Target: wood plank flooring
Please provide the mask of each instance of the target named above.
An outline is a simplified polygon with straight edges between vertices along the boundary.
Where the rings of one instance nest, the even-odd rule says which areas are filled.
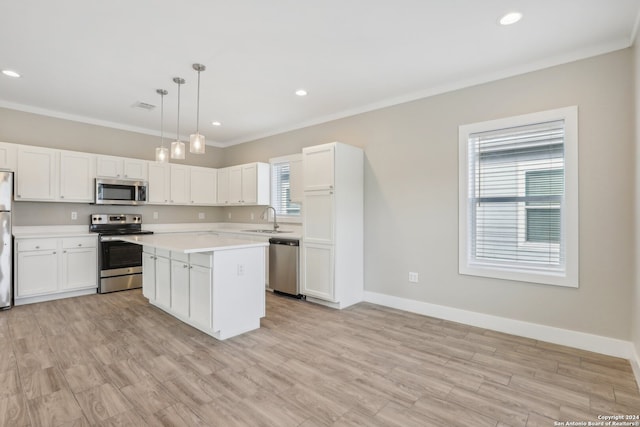
[[[104,295],[95,295],[17,307],[0,314],[0,426],[21,426],[351,426],[553,426],[555,421],[598,421],[598,415],[640,414],[640,396],[628,361],[363,303],[340,311],[267,293],[267,315],[259,330],[220,342],[178,321],[149,305],[138,290]]]

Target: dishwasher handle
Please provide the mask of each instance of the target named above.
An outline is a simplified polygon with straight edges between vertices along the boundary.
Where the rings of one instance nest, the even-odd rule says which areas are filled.
[[[270,244],[284,245],[291,246],[299,246],[299,240],[295,239],[275,238],[270,238],[269,241]]]

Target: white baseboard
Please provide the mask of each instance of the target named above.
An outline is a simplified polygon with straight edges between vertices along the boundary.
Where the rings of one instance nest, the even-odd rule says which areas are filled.
[[[365,291],[364,300],[368,302],[415,313],[483,328],[585,350],[630,360],[633,367],[637,383],[640,385],[640,360],[631,342],[607,337],[506,318],[439,305],[372,292]]]
[[[640,358],[635,346],[632,345],[632,349],[633,355],[630,359],[630,362],[635,376],[636,382],[640,390]]]

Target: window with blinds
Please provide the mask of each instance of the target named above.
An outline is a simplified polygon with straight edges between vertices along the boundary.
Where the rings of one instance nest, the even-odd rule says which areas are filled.
[[[271,170],[272,175],[271,184],[271,204],[275,209],[278,217],[300,217],[300,205],[296,203],[292,203],[290,199],[290,167],[289,162],[279,162],[277,163],[271,163]]]
[[[577,223],[577,203],[577,193],[571,197],[572,205],[568,210],[567,193],[575,190],[567,187],[567,119],[539,121],[535,117],[524,116],[518,119],[471,125],[461,127],[460,148],[465,161],[460,163],[461,177],[465,182],[461,187],[461,209],[466,210],[460,214],[461,236],[461,273],[481,275],[554,284],[564,284],[568,269],[574,271],[574,266],[568,267],[568,249],[574,252],[576,244],[569,245],[569,236],[577,236],[577,228],[567,219],[575,217]],[[571,153],[573,153],[574,120],[570,120]],[[536,275],[547,276],[541,280],[535,279]],[[491,127],[499,124],[507,125],[503,127]],[[571,173],[575,173],[574,166],[570,166]],[[491,274],[497,270],[503,274]],[[570,260],[576,259],[572,252]],[[517,277],[522,272],[525,278]]]

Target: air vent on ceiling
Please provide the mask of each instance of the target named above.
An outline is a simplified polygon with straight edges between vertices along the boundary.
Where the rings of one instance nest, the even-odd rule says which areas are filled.
[[[145,110],[150,111],[156,108],[156,106],[155,105],[139,101],[132,105],[132,107],[137,108],[139,108]]]

